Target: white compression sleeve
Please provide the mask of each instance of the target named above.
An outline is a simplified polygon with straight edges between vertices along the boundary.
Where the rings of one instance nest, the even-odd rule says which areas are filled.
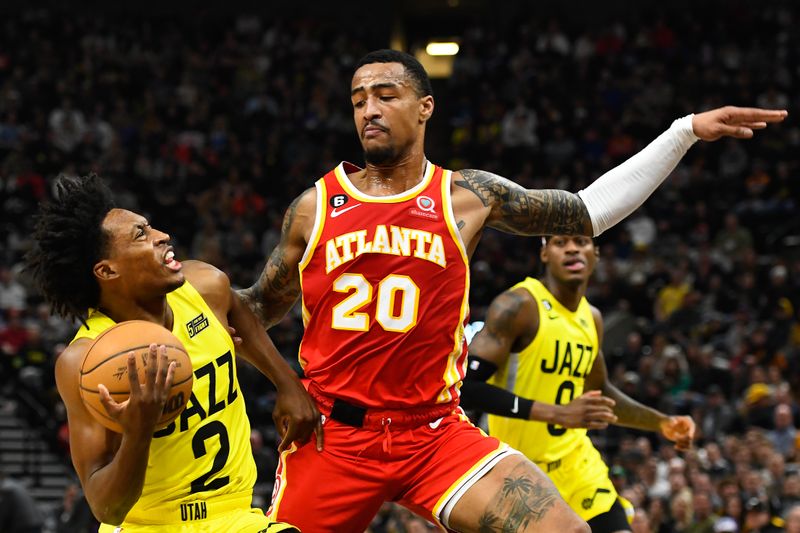
[[[674,121],[668,130],[663,133],[639,152],[618,166],[602,175],[586,188],[578,193],[585,204],[591,220],[595,237],[616,224],[636,210],[656,189],[672,171],[691,146],[699,139],[693,132],[691,114]]]

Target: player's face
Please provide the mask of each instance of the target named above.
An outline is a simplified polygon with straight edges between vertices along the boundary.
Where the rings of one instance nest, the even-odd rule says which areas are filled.
[[[109,251],[107,259],[103,260],[116,279],[135,292],[140,290],[146,293],[165,294],[181,286],[186,280],[181,272],[182,266],[174,257],[169,235],[152,228],[144,217],[125,209],[112,209],[103,220],[103,228],[109,236]]]
[[[404,156],[424,131],[424,125],[433,111],[433,96],[418,97],[412,80],[401,63],[372,63],[360,67],[354,74],[351,85],[351,100],[353,107],[355,125],[368,163],[379,165],[392,163]]]
[[[581,283],[587,281],[592,274],[598,258],[597,248],[590,237],[584,236],[574,236],[556,235],[551,237],[541,251],[541,259],[547,266],[549,272],[557,281],[568,283]]]

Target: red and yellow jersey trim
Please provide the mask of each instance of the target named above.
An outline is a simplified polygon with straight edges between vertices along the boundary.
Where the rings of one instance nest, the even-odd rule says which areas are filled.
[[[305,250],[298,267],[301,272],[307,266],[311,259],[314,251],[324,230],[325,222],[325,216],[327,197],[326,185],[324,179],[320,179],[315,182],[316,196],[315,218],[311,233]]]
[[[470,287],[469,264],[469,258],[456,222],[452,204],[451,189],[452,171],[445,170],[441,182],[444,218],[452,239],[458,248],[466,269],[464,294],[460,308],[459,322],[454,335],[454,346],[448,357],[446,368],[442,378],[445,385],[437,399],[437,403],[447,403],[454,399],[450,389],[455,385],[457,394],[460,383],[466,372],[466,360],[463,349],[464,341],[464,325],[469,313],[469,291]]]
[[[352,183],[344,170],[343,162],[334,170],[337,180],[344,190],[352,197],[360,201],[376,203],[397,203],[412,199],[427,187],[430,183],[433,177],[436,166],[428,161],[422,181],[410,189],[398,194],[386,196],[374,196],[366,194],[358,190]]]
[[[299,275],[299,281],[301,288],[301,312],[304,328],[306,327],[310,318],[310,313],[307,308],[303,296],[303,271],[310,262],[324,230],[327,200],[327,191],[324,179],[323,177],[315,182],[316,195],[315,218],[314,222],[303,257],[298,265]],[[302,368],[305,368],[305,363],[299,354],[302,352],[302,339],[298,351],[298,360]]]

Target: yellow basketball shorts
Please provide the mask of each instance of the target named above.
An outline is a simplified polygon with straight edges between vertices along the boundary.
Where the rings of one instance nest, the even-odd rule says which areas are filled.
[[[587,521],[601,514],[608,512],[619,496],[608,476],[608,469],[599,452],[595,448],[587,437],[571,452],[559,460],[551,463],[536,463],[551,479],[562,496],[576,513],[583,519]]]
[[[99,529],[99,533],[230,533],[265,533],[294,532],[299,531],[291,525],[279,522],[269,522],[261,509],[254,508],[249,510],[243,509],[230,512],[212,519],[200,520],[189,523],[177,523],[161,525],[141,525],[123,523],[120,527],[103,524]]]

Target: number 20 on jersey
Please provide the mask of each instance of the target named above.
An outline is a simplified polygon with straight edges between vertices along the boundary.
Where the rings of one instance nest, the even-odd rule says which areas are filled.
[[[378,324],[386,331],[404,333],[416,326],[419,304],[419,288],[409,276],[392,274],[377,283],[377,291],[375,317]],[[333,291],[350,294],[332,309],[332,329],[353,331],[368,331],[370,323],[369,313],[359,311],[372,301],[374,288],[362,274],[344,273],[333,282]]]

